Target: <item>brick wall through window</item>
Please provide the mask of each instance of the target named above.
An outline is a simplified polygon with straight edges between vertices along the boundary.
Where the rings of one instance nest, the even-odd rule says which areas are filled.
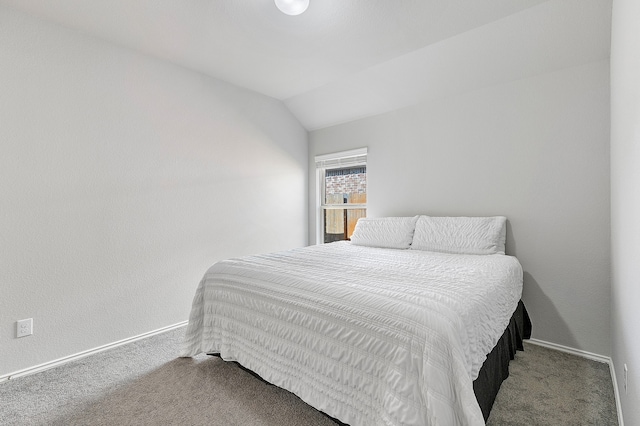
[[[352,174],[349,174],[333,176],[326,176],[326,184],[325,188],[326,194],[344,194],[348,196],[347,194],[365,194],[367,186],[366,177],[366,173],[356,173]]]

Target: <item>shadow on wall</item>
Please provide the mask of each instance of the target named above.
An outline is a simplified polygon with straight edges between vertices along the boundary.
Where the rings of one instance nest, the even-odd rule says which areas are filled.
[[[522,299],[526,307],[532,322],[532,338],[534,338],[554,343],[563,342],[560,344],[573,348],[579,348],[578,343],[556,308],[553,302],[544,292],[536,280],[528,271],[523,271],[524,282]],[[536,328],[539,330],[552,330],[553,335],[539,337],[536,332]]]
[[[553,343],[563,342],[561,344],[575,349],[579,345],[551,299],[545,293],[531,273],[525,270],[523,273],[523,293],[522,298],[532,322],[532,337]],[[516,241],[514,237],[511,222],[507,219],[506,228],[505,254],[517,257],[522,263],[526,263],[518,257]],[[553,335],[546,335],[540,336],[539,330],[552,330]]]
[[[513,233],[511,223],[507,218],[506,225],[506,231],[505,250],[505,254],[517,257],[516,252],[516,247],[515,238],[513,237]]]

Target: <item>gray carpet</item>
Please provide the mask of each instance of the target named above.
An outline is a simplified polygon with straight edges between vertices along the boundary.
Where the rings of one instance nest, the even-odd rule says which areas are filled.
[[[517,353],[515,360],[510,363],[510,376],[502,385],[487,424],[491,426],[548,425],[598,425],[618,425],[618,421],[612,380],[608,364],[598,362],[524,342],[526,351]]]
[[[40,373],[0,383],[0,423],[4,425],[240,425],[286,425],[335,426],[335,422],[288,392],[263,382],[233,363],[226,363],[217,358],[202,356],[192,359],[175,358],[183,332],[183,328],[101,353]],[[488,423],[492,426],[507,425],[617,425],[617,420],[611,378],[607,365],[528,344],[524,353],[520,351],[511,365],[511,376],[504,382]]]

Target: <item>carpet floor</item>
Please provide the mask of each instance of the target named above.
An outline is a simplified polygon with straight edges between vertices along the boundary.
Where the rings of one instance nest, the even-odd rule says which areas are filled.
[[[181,328],[90,356],[49,370],[0,383],[0,425],[135,425],[286,426],[290,425],[337,426],[332,419],[307,405],[294,395],[260,380],[234,363],[227,363],[215,357],[201,356],[187,359],[175,358],[185,328]],[[487,424],[491,426],[512,425],[618,425],[612,382],[608,365],[526,343],[525,352],[519,352],[510,366],[510,376],[503,384]]]

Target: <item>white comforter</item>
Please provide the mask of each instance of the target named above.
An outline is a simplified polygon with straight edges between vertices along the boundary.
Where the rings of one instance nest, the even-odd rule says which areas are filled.
[[[181,356],[192,356],[202,352],[219,353],[223,359],[237,361],[272,383],[296,394],[309,404],[350,425],[484,425],[484,420],[471,386],[487,355],[505,330],[521,296],[522,286],[522,269],[515,257],[501,255],[455,255],[422,251],[372,248],[337,242],[278,253],[227,260],[214,264],[204,276],[195,295]]]

